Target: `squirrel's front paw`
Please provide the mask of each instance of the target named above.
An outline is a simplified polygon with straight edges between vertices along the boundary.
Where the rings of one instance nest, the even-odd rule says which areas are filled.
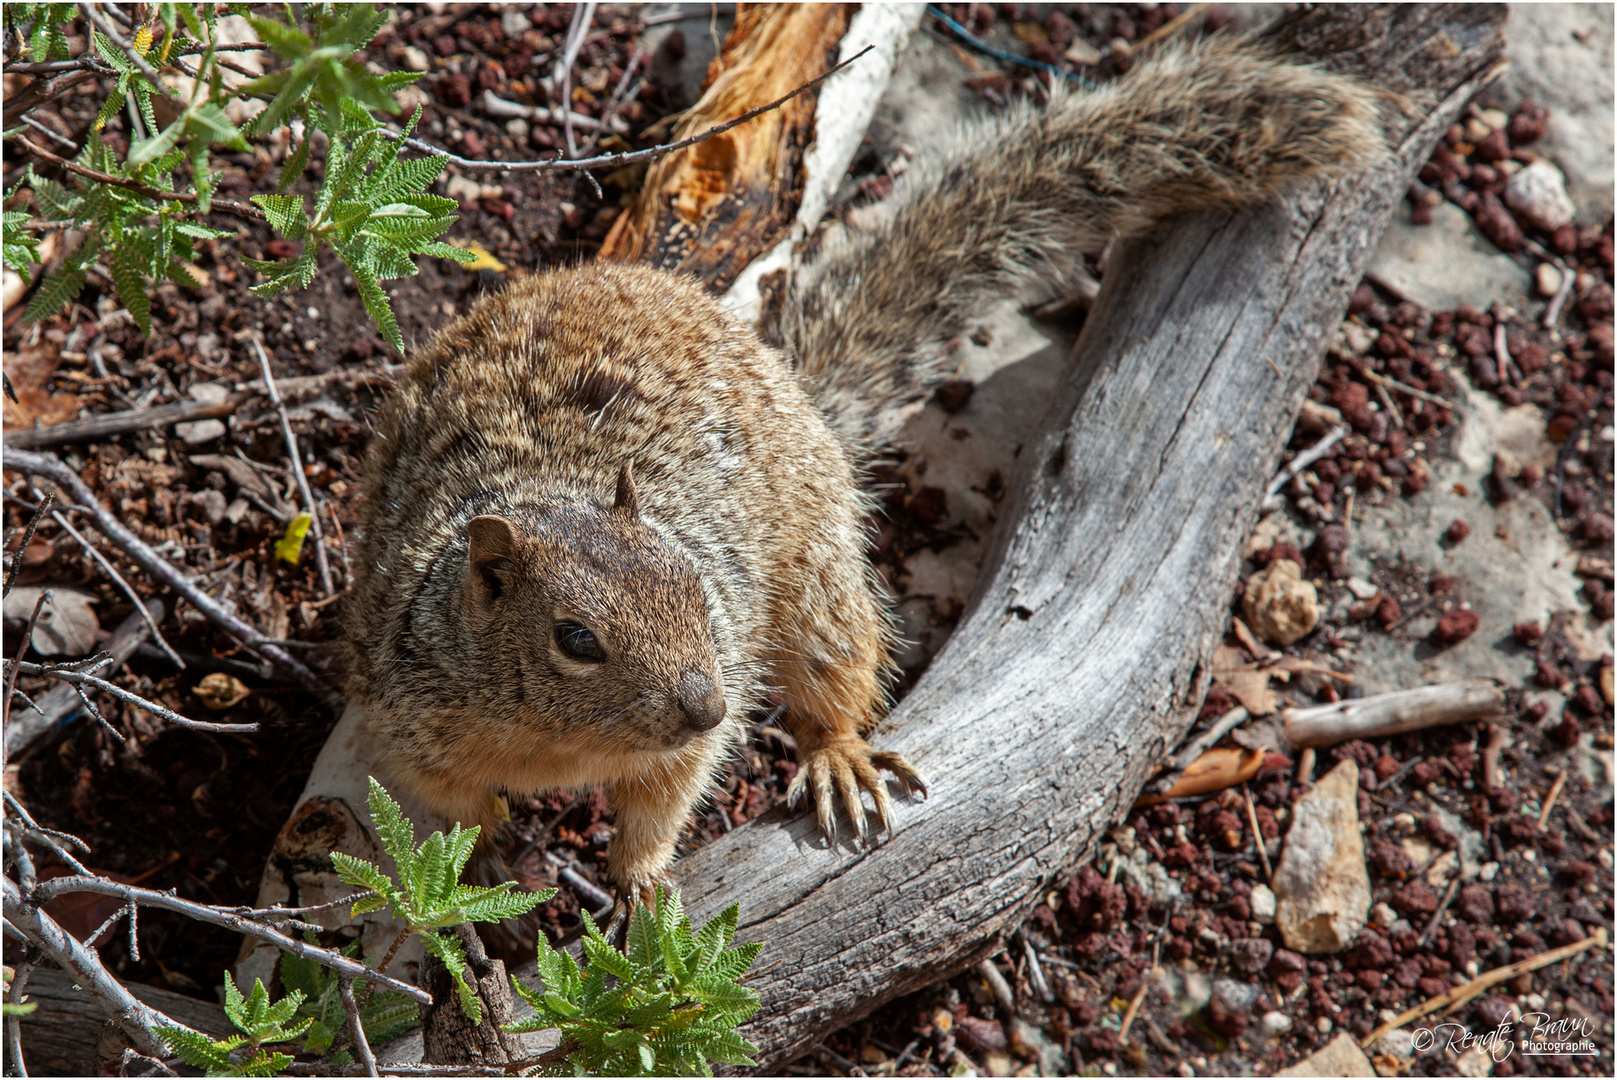
[[[805,790],[812,787],[820,830],[829,839],[834,839],[836,834],[833,800],[833,786],[845,806],[861,839],[866,836],[866,816],[860,793],[862,789],[872,794],[881,826],[892,833],[893,808],[886,785],[878,774],[878,768],[892,773],[906,792],[918,791],[925,796],[927,790],[924,781],[901,755],[889,752],[877,752],[863,739],[856,736],[829,735],[814,737],[798,735],[799,769],[787,792],[788,803],[795,805]]]

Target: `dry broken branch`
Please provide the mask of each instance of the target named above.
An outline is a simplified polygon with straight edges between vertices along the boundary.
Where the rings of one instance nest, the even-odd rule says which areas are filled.
[[[1503,691],[1491,680],[1477,679],[1386,693],[1322,706],[1284,709],[1281,714],[1287,738],[1296,747],[1326,747],[1354,739],[1371,739],[1430,727],[1492,717],[1504,701]]]

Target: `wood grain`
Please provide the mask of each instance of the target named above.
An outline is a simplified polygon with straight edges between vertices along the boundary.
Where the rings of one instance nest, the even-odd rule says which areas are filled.
[[[600,258],[640,262],[697,275],[717,293],[727,289],[741,271],[786,234],[796,216],[803,151],[814,137],[817,90],[802,95],[744,125],[654,162],[635,204],[621,215],[603,243]],[[853,4],[742,4],[721,52],[710,67],[704,95],[681,121],[673,136],[682,139],[780,97],[832,68]]]
[[[1400,93],[1385,126],[1397,159],[1373,174],[1310,190],[1258,212],[1185,219],[1115,256],[1039,439],[1030,442],[976,595],[951,641],[872,741],[913,761],[932,785],[926,804],[900,808],[898,834],[870,851],[818,841],[811,816],[766,815],[692,855],[674,871],[694,918],[740,901],[741,939],[764,942],[761,1011],[743,1030],[764,1049],[759,1063],[768,1072],[883,1002],[946,977],[996,948],[1000,931],[1022,919],[1051,880],[1089,856],[1104,830],[1125,813],[1153,766],[1182,736],[1202,698],[1239,565],[1238,554],[1330,337],[1392,211],[1433,144],[1476,90],[1493,76],[1502,46],[1503,7],[1449,5],[1312,7],[1272,31],[1278,41]]]

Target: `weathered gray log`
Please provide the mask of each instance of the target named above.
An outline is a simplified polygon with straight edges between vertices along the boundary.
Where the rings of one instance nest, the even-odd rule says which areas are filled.
[[[1026,915],[1050,880],[1088,856],[1103,831],[1126,812],[1154,764],[1185,732],[1205,691],[1212,652],[1222,633],[1240,550],[1321,356],[1389,216],[1432,146],[1471,95],[1494,75],[1502,44],[1503,7],[1376,5],[1305,10],[1275,29],[1282,43],[1404,96],[1385,125],[1398,159],[1383,171],[1298,195],[1262,212],[1190,218],[1114,258],[1040,439],[1025,445],[1007,512],[967,616],[922,680],[873,737],[879,748],[902,752],[932,784],[927,804],[900,809],[898,834],[872,851],[823,845],[810,816],[771,814],[734,831],[675,867],[693,919],[740,901],[741,939],[765,942],[760,1012],[743,1030],[764,1049],[759,1062],[767,1072],[878,1005],[958,971],[994,948],[1000,931]]]
[[[87,1076],[99,1074],[106,1061],[103,1054],[118,1044],[115,1025],[110,1023],[102,1006],[83,990],[75,988],[73,975],[59,970],[33,970],[24,989],[28,999],[40,1007],[20,1022],[23,1058],[31,1076]],[[176,1021],[218,1038],[235,1032],[219,1005],[143,984],[130,984],[128,988],[137,1000]],[[116,1067],[118,1054],[112,1053],[110,1063]]]

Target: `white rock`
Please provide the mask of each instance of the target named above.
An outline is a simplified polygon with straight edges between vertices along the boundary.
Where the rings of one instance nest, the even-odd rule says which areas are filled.
[[[1432,208],[1432,224],[1421,226],[1412,224],[1406,199],[1390,221],[1366,274],[1403,297],[1434,310],[1452,309],[1461,304],[1475,303],[1478,297],[1496,297],[1508,303],[1526,295],[1531,285],[1531,275],[1492,245],[1463,210],[1446,200]]]
[[[1350,1034],[1344,1032],[1323,1048],[1297,1064],[1274,1075],[1281,1077],[1374,1077],[1378,1075],[1368,1059]],[[1322,1032],[1329,1031],[1329,1018],[1321,1017],[1319,1027]]]
[[[1262,1024],[1266,1031],[1273,1035],[1281,1035],[1292,1029],[1292,1021],[1290,1017],[1283,1013],[1276,1011],[1265,1012],[1261,1020]]]
[[[501,26],[507,38],[521,38],[526,31],[532,28],[532,23],[525,14],[517,10],[508,10],[501,15]]]
[[[418,47],[408,45],[403,51],[403,62],[406,69],[415,72],[427,72],[430,67],[430,61],[428,55]]]
[[[1275,894],[1267,885],[1259,884],[1252,888],[1249,898],[1250,909],[1253,919],[1261,923],[1269,923],[1274,920],[1276,913],[1277,899]]]
[[[1505,204],[1546,231],[1552,231],[1571,222],[1576,209],[1567,192],[1565,177],[1557,167],[1546,159],[1540,159],[1509,178],[1504,189]]]
[[[1065,53],[1065,58],[1076,65],[1085,66],[1093,66],[1100,63],[1102,55],[1096,48],[1080,38],[1076,38]]]
[[[1407,1059],[1414,1056],[1414,1037],[1412,1032],[1404,1028],[1399,1028],[1389,1032],[1377,1041],[1376,1046],[1378,1053],[1391,1055],[1401,1059]]]
[[[1374,598],[1380,591],[1378,587],[1359,577],[1349,577],[1345,583],[1346,587],[1357,599],[1364,601]]]
[[[1563,275],[1559,268],[1549,263],[1540,263],[1536,269],[1535,276],[1535,284],[1540,296],[1547,298],[1553,297],[1559,290],[1563,281]]]
[[[1338,952],[1349,946],[1365,924],[1372,899],[1365,861],[1357,806],[1359,770],[1351,758],[1340,763],[1295,805],[1281,861],[1272,880],[1278,901],[1276,920],[1288,948],[1301,953]]]
[[[1370,923],[1382,929],[1390,927],[1397,919],[1396,912],[1383,901],[1374,905],[1369,916]]]
[[[188,445],[200,445],[224,437],[227,433],[226,425],[220,419],[206,419],[198,421],[175,424],[175,433]]]

